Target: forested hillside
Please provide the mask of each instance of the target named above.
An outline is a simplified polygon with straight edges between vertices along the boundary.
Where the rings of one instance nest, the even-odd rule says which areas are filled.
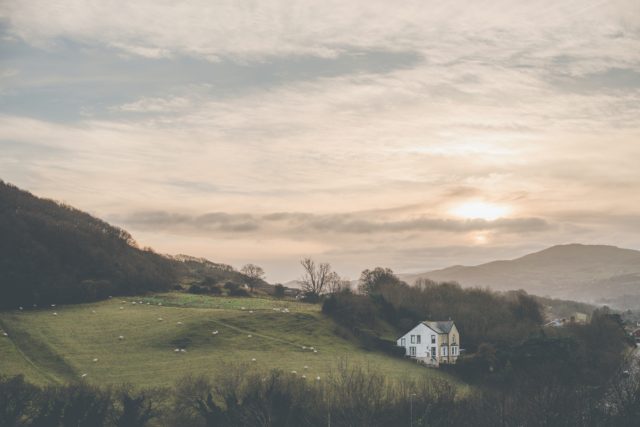
[[[23,305],[86,301],[105,298],[109,295],[138,293],[151,290],[164,290],[176,283],[176,273],[171,260],[149,251],[138,248],[129,233],[81,211],[54,201],[38,198],[9,184],[0,181],[0,307],[13,307]]]

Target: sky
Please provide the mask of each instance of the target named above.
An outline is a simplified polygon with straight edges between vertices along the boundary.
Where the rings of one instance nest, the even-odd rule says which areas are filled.
[[[287,281],[301,277],[300,258],[307,256],[329,263],[343,276],[355,280],[363,269],[382,265],[400,273],[513,258],[560,243],[610,244],[640,250],[640,2],[636,0],[496,0],[490,1],[268,0],[121,1],[117,0],[3,0],[0,4],[0,178],[42,197],[58,199],[130,231],[139,244],[167,254],[190,254],[239,267],[251,261],[264,267],[269,281]]]

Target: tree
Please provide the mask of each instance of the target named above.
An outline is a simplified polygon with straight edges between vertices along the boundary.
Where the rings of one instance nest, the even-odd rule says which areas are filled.
[[[388,268],[377,267],[372,270],[367,269],[362,272],[359,280],[359,284],[358,288],[361,293],[369,295],[376,292],[382,284],[399,284],[403,282],[394,274],[392,270]]]
[[[285,295],[285,287],[281,284],[276,284],[274,287],[274,296],[277,298],[283,298]]]
[[[327,291],[331,294],[340,292],[350,290],[351,284],[349,280],[341,278],[336,272],[331,272],[328,277],[327,284]]]
[[[251,264],[247,264],[241,268],[241,273],[246,276],[248,280],[247,283],[250,288],[251,292],[253,292],[256,285],[263,279],[265,274],[263,269],[257,265]]]
[[[317,299],[327,288],[332,275],[331,267],[329,263],[321,263],[317,265],[311,258],[303,258],[300,262],[304,270],[304,274],[300,281],[302,289],[307,296],[313,299]]]

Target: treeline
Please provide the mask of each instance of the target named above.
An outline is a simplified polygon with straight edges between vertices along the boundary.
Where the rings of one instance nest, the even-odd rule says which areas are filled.
[[[70,303],[96,300],[119,294],[136,294],[169,289],[176,281],[176,272],[171,260],[147,250],[138,248],[129,233],[79,210],[53,201],[38,198],[0,180],[0,308],[56,303]]]
[[[597,388],[567,386],[551,377],[540,387],[533,388],[526,384],[516,385],[508,391],[489,389],[460,392],[451,382],[424,379],[391,382],[375,371],[375,367],[368,369],[343,367],[329,377],[317,379],[278,371],[264,372],[254,371],[246,366],[229,367],[220,377],[186,377],[171,388],[135,391],[127,387],[114,389],[97,387],[82,383],[41,388],[25,383],[21,377],[0,378],[0,425],[8,427],[28,426],[121,427],[160,427],[313,426],[365,426],[369,427],[401,425],[449,427],[454,426],[635,426],[640,415],[640,383],[637,377],[619,375],[612,378],[607,387]]]
[[[455,366],[445,367],[468,382],[509,390],[516,384],[527,384],[533,388],[545,385],[549,377],[567,387],[603,387],[622,365],[626,354],[633,344],[626,335],[621,318],[605,309],[594,311],[590,323],[583,325],[571,324],[561,328],[543,328],[543,309],[537,298],[520,291],[500,293],[474,288],[464,288],[454,283],[438,283],[422,280],[412,287],[401,281],[388,269],[364,270],[360,281],[358,294],[346,288],[325,296],[322,310],[344,328],[354,334],[365,348],[385,351],[391,354],[398,354],[395,339],[423,320],[454,320],[460,332],[461,347],[466,349]],[[384,339],[390,324],[394,328],[393,339]],[[404,356],[404,348],[399,353]]]
[[[523,292],[497,293],[492,291],[474,288],[464,288],[454,283],[438,283],[422,280],[414,286],[410,286],[400,280],[388,270],[371,279],[372,271],[366,270],[360,283],[360,293],[356,294],[348,289],[327,296],[324,303],[323,311],[334,318],[340,324],[351,329],[374,329],[378,319],[382,319],[394,326],[397,333],[405,333],[421,321],[428,320],[454,320],[460,332],[462,347],[471,352],[475,351],[482,342],[501,343],[509,343],[516,342],[539,331],[543,320],[541,307],[534,298]]]

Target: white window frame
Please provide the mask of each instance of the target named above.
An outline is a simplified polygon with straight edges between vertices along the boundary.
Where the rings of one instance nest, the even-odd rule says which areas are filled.
[[[416,344],[421,344],[421,335],[417,334],[419,335],[416,335]]]
[[[441,356],[445,356],[449,355],[446,353],[448,353],[447,348],[446,346],[442,346],[441,349]]]
[[[436,335],[431,335],[431,344],[436,344]]]
[[[411,344],[415,344],[415,337],[416,337],[415,335],[411,335],[410,338],[410,340]]]
[[[400,341],[401,341],[400,345],[404,347],[406,346],[406,338],[402,337]]]
[[[410,346],[412,347],[409,347],[410,352],[410,356],[411,356],[415,357],[416,355],[416,347],[414,346]]]

